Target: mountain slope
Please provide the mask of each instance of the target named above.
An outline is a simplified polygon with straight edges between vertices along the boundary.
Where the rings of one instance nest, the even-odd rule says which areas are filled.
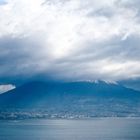
[[[36,82],[28,83],[15,89],[1,95],[0,96],[0,106],[1,110],[8,109],[20,109],[33,110],[31,109],[38,110],[43,110],[48,112],[51,114],[52,112],[57,113],[67,112],[73,114],[77,114],[93,116],[131,116],[129,115],[139,116],[140,114],[140,93],[131,89],[126,88],[119,85],[112,84],[108,84],[104,82],[100,81],[99,83],[83,82],[58,83],[54,83]]]

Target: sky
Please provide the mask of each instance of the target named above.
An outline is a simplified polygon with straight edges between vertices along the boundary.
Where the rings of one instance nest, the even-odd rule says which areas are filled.
[[[36,80],[44,80],[73,81],[89,81],[102,80],[112,82],[117,82],[140,90],[140,0],[0,0],[0,85],[11,84],[16,84]]]

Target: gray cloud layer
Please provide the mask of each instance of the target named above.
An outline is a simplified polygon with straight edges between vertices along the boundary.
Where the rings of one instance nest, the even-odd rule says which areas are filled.
[[[20,0],[12,0],[14,1],[7,0],[7,4],[1,5],[0,10],[0,77],[3,81],[15,79],[21,80],[36,79],[50,79],[73,80],[97,80],[97,79],[109,81],[120,81],[132,79],[139,79],[140,75],[140,23],[139,25],[140,20],[139,16],[140,12],[140,2],[137,0],[129,1],[131,0],[97,0],[99,1],[93,0],[68,0],[70,1],[62,0]]]

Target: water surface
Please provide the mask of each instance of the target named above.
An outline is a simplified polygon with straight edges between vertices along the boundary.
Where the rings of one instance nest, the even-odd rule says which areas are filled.
[[[83,120],[30,120],[4,121],[0,121],[0,140],[140,140],[140,118],[99,118],[101,119],[95,118],[97,119]]]

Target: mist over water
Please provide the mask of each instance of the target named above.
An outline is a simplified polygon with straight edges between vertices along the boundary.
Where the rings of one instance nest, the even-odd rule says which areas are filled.
[[[94,118],[96,119],[86,120],[28,120],[8,121],[0,121],[0,140],[139,140],[140,138],[140,118]]]

